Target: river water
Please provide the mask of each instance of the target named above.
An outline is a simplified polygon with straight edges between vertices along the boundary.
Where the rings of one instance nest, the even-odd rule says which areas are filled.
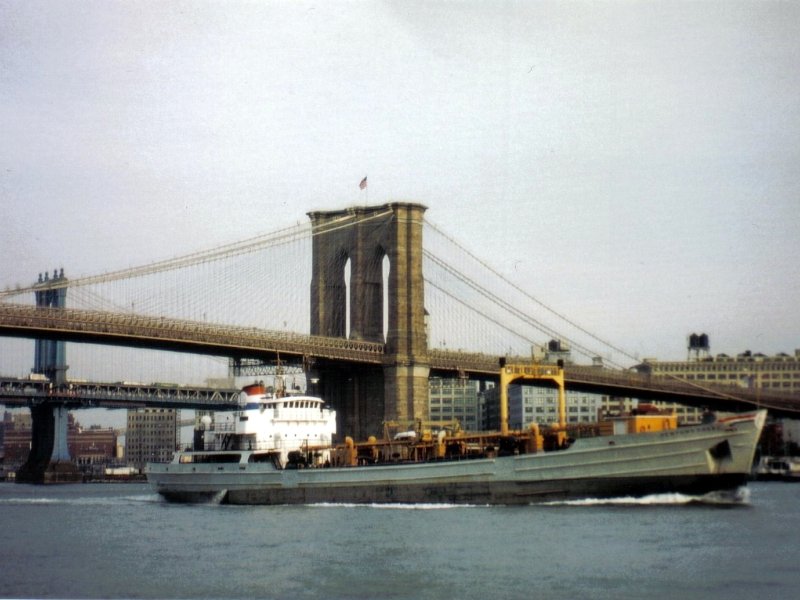
[[[0,598],[312,598],[373,599],[625,598],[736,599],[800,597],[800,484],[753,483],[734,499],[708,499],[703,504],[681,496],[660,496],[637,501],[582,502],[516,507],[399,506],[266,506],[174,505],[165,503],[144,484],[82,484],[44,487],[0,483]]]

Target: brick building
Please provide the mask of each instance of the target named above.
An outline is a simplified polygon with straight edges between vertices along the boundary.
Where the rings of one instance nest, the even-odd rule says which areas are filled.
[[[114,461],[116,453],[116,432],[111,428],[105,428],[95,425],[84,429],[70,412],[68,419],[67,439],[69,454],[79,467],[103,466]],[[3,442],[4,466],[6,471],[14,471],[26,461],[31,447],[31,438],[32,420],[28,410],[19,412],[5,411],[3,419]]]

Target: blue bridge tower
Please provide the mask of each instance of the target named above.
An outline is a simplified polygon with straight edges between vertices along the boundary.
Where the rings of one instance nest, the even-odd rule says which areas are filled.
[[[70,482],[82,479],[79,471],[70,458],[68,446],[68,408],[63,404],[46,402],[29,405],[32,417],[31,449],[27,460],[15,475],[18,482],[39,483]],[[33,373],[43,375],[49,379],[51,386],[60,387],[67,386],[65,341],[38,338],[35,342],[35,351]],[[35,291],[36,307],[44,309],[62,309],[66,307],[66,287],[67,281],[62,270],[53,272],[53,278],[49,279],[48,274],[40,275]]]

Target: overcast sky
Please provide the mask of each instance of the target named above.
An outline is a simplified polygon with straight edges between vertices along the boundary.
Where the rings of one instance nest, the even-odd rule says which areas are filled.
[[[365,200],[357,184],[367,174],[369,202],[416,201],[427,205],[429,219],[537,297],[600,336],[637,355],[684,360],[687,334],[708,332],[713,353],[752,350],[771,354],[800,348],[800,2],[640,2],[72,2],[0,1],[0,194],[3,218],[0,230],[0,287],[31,284],[39,272],[61,266],[72,277],[119,269],[242,239],[304,220],[308,210],[341,208]]]

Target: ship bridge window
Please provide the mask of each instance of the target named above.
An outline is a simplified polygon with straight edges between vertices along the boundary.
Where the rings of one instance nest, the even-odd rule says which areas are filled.
[[[196,463],[240,463],[241,455],[237,453],[213,454],[198,454],[196,453],[191,455],[191,462]]]
[[[272,453],[254,453],[249,456],[248,461],[250,463],[266,463],[273,462],[273,458],[274,454]]]

